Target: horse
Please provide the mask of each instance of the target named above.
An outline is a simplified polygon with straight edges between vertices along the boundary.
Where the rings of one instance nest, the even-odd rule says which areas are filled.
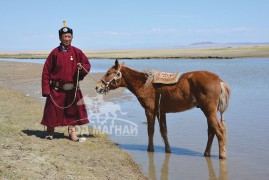
[[[173,113],[185,111],[197,107],[201,109],[207,120],[208,128],[208,138],[206,148],[204,152],[204,157],[210,157],[212,143],[215,135],[217,136],[219,151],[219,159],[226,159],[226,126],[223,118],[223,114],[226,110],[228,106],[231,91],[228,85],[217,75],[208,71],[193,71],[184,73],[176,84],[172,85],[164,85],[152,83],[152,73],[138,71],[125,66],[123,61],[121,65],[117,59],[116,59],[114,64],[96,84],[96,91],[100,94],[105,94],[112,90],[122,87],[129,89],[137,98],[142,107],[144,108],[147,119],[148,141],[148,146],[147,151],[154,152],[153,137],[156,116],[159,122],[160,132],[165,144],[165,153],[171,153],[171,151],[167,136],[166,113]],[[218,118],[218,112],[220,112],[221,118]]]

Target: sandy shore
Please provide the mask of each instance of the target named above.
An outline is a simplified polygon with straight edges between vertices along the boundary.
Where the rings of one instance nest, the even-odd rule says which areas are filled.
[[[238,58],[257,57],[269,57],[269,45],[257,45],[255,46],[239,46],[241,47],[233,46],[235,47],[229,46],[225,47],[205,48],[178,49],[167,49],[145,50],[117,50],[97,51],[83,50],[87,57],[91,59],[117,59],[115,58],[122,59],[151,59],[158,58],[165,59],[170,58],[175,59],[173,58],[183,59],[181,58],[188,59],[207,59],[211,58],[224,59]],[[43,51],[37,51],[27,52],[0,52],[0,58],[13,58],[36,59],[44,59],[48,57],[49,52]]]
[[[1,145],[0,150],[0,179],[146,179],[139,169],[139,167],[131,158],[128,154],[119,148],[105,135],[93,135],[88,137],[86,143],[79,143],[73,142],[67,139],[67,129],[64,127],[56,128],[55,138],[51,141],[43,139],[45,135],[44,128],[40,123],[43,111],[45,98],[41,98],[41,88],[40,81],[43,65],[39,64],[0,62],[0,108],[0,134],[1,138],[0,141]],[[92,78],[100,79],[101,74],[93,74],[89,76],[80,84],[84,94],[89,94],[94,93],[95,82]],[[118,95],[122,91],[117,91],[110,94],[110,96]]]

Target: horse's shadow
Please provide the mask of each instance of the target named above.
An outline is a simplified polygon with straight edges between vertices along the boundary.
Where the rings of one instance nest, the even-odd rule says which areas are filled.
[[[171,147],[171,154],[178,155],[183,155],[197,157],[204,157],[204,155],[202,153],[187,149],[176,147]],[[125,150],[139,151],[143,151],[147,152],[147,145],[133,144],[117,144],[119,147]],[[157,153],[165,153],[164,148],[163,146],[157,146],[155,144],[154,148],[154,152]],[[218,156],[216,155],[211,155],[211,158],[218,158]]]

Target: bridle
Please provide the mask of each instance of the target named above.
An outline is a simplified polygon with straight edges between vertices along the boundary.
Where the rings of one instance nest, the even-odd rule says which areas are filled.
[[[108,81],[105,80],[104,77],[100,80],[105,84],[105,90],[104,92],[105,94],[109,92],[109,85],[113,82],[115,82],[116,86],[118,86],[117,81],[118,80],[122,78],[122,74],[120,70],[122,69],[120,68],[124,65],[122,64],[118,65],[120,66],[118,70],[115,72],[112,73],[116,75],[113,77]]]

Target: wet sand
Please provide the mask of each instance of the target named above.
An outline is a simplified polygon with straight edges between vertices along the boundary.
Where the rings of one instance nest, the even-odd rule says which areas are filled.
[[[86,143],[78,143],[68,140],[67,129],[63,127],[56,128],[55,138],[52,141],[43,139],[45,135],[44,128],[40,123],[43,111],[45,99],[41,97],[41,76],[43,64],[22,63],[0,62],[0,115],[0,134],[1,138],[0,169],[0,178],[3,179],[100,179],[146,179],[144,175],[140,172],[139,167],[131,158],[128,154],[115,145],[107,136],[103,134],[88,136]],[[94,93],[95,82],[93,78],[100,79],[101,74],[91,74],[80,84],[84,94],[89,94]],[[109,94],[106,98],[110,98],[120,94],[121,90]]]

